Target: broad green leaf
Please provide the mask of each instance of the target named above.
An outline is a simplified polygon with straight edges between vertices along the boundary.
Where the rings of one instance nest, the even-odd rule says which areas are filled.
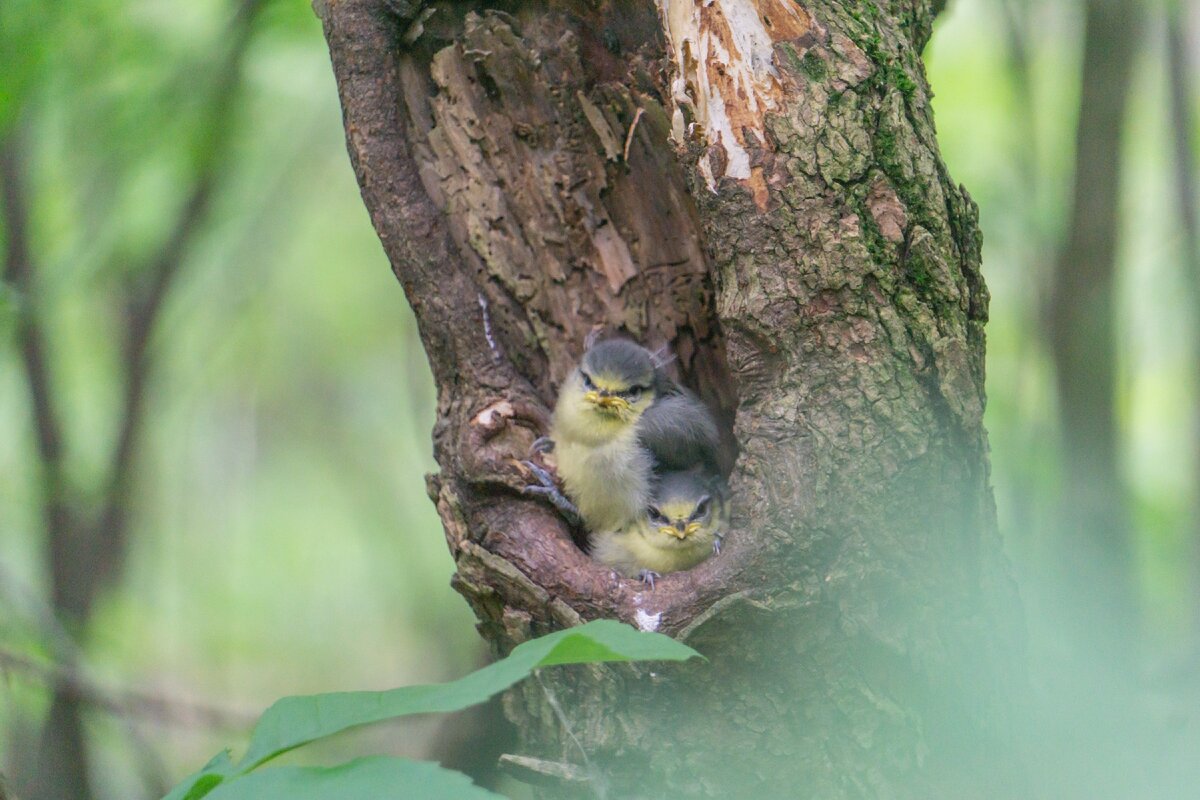
[[[207,800],[386,800],[393,798],[408,800],[504,800],[501,796],[477,786],[464,774],[444,768],[434,763],[379,756],[358,759],[335,767],[282,767],[267,769],[223,782],[206,796]]]
[[[213,757],[202,769],[185,779],[163,798],[163,800],[198,800],[206,795],[224,780],[235,773],[236,769],[230,757],[229,751],[225,750]]]
[[[599,620],[532,640],[516,647],[508,657],[457,680],[443,684],[409,686],[381,692],[350,692],[281,698],[266,711],[255,728],[247,752],[238,767],[243,773],[285,752],[312,741],[355,727],[404,715],[456,711],[484,701],[522,679],[539,667],[563,664],[653,660],[681,661],[700,655],[692,649],[662,634],[642,632],[614,620]]]

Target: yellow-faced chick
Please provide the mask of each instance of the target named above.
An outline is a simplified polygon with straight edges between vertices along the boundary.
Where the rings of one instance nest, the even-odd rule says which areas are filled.
[[[649,499],[654,461],[649,451],[639,443],[637,423],[656,398],[664,383],[651,354],[637,344],[622,340],[611,340],[592,345],[561,387],[550,430],[558,470],[567,498],[555,497],[556,489],[538,469],[533,472],[543,483],[528,491],[546,496],[558,507],[568,513],[572,503],[587,530],[594,531],[623,529],[643,512]]]
[[[668,573],[692,568],[720,550],[726,507],[724,482],[715,474],[694,470],[667,473],[660,478],[652,501],[633,523],[622,530],[601,532],[593,538],[592,553],[594,558],[626,576],[639,578],[653,587],[655,578]]]

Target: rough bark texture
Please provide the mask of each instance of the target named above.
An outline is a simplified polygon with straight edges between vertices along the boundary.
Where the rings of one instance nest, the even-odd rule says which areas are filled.
[[[454,582],[479,616],[481,633],[499,649],[579,619],[609,616],[683,637],[711,662],[663,670],[620,668],[544,675],[508,696],[508,711],[521,728],[527,755],[575,765],[596,795],[731,796],[747,790],[767,796],[951,796],[1004,794],[986,783],[1003,732],[1014,601],[999,547],[983,431],[983,327],[987,312],[975,205],[940,162],[920,55],[939,2],[881,4],[766,0],[504,5],[331,0],[319,3],[343,105],[349,150],[373,222],[416,314],[440,395],[434,445],[441,472],[428,481],[459,570]],[[666,576],[652,592],[590,561],[552,510],[516,491],[527,479],[518,463],[544,427],[555,391],[595,326],[674,349],[679,377],[699,391],[727,425],[736,521],[724,553],[689,572]]]

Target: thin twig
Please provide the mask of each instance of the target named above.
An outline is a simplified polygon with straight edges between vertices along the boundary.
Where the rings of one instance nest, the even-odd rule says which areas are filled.
[[[541,678],[540,670],[534,670],[533,677],[542,689],[560,724],[582,756],[590,784],[597,797],[603,800],[607,797],[607,787],[602,774],[596,768],[592,762],[586,750],[576,736],[564,712],[554,694]]]
[[[623,150],[623,161],[628,163],[631,145],[636,128],[640,120],[644,113],[644,108],[638,107],[627,134]]]
[[[2,561],[0,563],[0,601],[14,609],[32,623],[41,640],[50,650],[56,660],[64,662],[78,660],[82,657],[79,647],[52,610],[34,591],[20,582]]]
[[[191,727],[198,725],[221,730],[247,730],[257,718],[253,713],[220,708],[213,705],[129,688],[104,688],[79,669],[58,664],[41,662],[22,654],[0,647],[0,671],[18,672],[32,677],[48,686],[77,698],[91,706],[120,717],[146,719],[160,723]]]
[[[60,663],[74,665],[77,671],[84,662],[84,656],[81,649],[48,605],[29,587],[23,584],[0,562],[0,599],[23,614]],[[165,766],[150,743],[132,721],[129,714],[120,712],[118,707],[117,712],[129,737],[134,742],[144,781],[155,790],[167,785]]]

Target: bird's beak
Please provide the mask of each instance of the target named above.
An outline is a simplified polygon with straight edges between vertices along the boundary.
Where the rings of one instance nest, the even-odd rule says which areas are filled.
[[[606,410],[612,409],[621,410],[625,410],[629,408],[628,402],[622,398],[617,396],[602,394],[597,391],[593,390],[587,392],[584,397],[586,401]]]
[[[690,531],[671,525],[669,526],[663,526],[659,528],[660,533],[674,537],[680,540],[682,540],[688,536]]]
[[[701,522],[690,522],[686,527],[684,534],[685,537],[689,537],[695,534],[700,530],[701,526]]]

